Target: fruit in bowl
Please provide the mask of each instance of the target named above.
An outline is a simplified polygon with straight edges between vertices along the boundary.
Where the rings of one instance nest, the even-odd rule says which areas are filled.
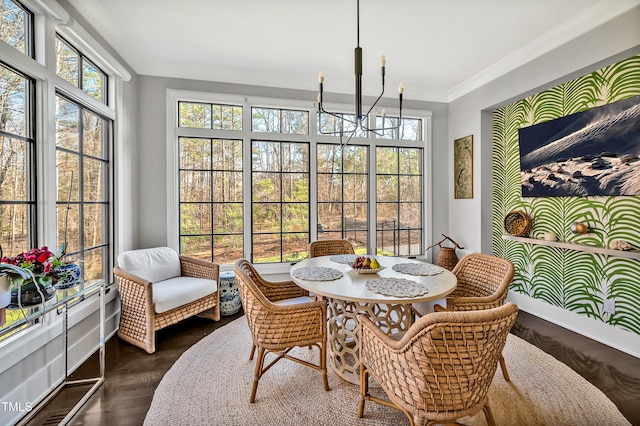
[[[380,264],[375,258],[371,259],[365,256],[358,256],[350,266],[354,269],[377,269],[381,268]]]

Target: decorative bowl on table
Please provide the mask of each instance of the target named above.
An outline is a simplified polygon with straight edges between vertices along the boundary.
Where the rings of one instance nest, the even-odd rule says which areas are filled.
[[[378,262],[375,258],[370,258],[366,256],[359,256],[352,262],[351,267],[359,274],[373,274],[378,272],[384,269]]]
[[[359,274],[372,274],[377,273],[386,268],[382,266],[381,266],[377,268],[352,268]]]

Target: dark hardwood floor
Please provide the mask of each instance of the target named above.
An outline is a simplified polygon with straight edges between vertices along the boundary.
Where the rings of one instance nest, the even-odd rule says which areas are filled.
[[[152,400],[154,391],[164,375],[185,350],[216,329],[241,316],[240,313],[215,322],[197,316],[157,332],[157,351],[151,355],[114,337],[106,343],[106,379],[104,383],[71,421],[71,425],[141,425]],[[512,333],[534,344],[572,368],[600,389],[612,400],[631,424],[640,426],[640,359],[611,348],[521,311]],[[66,389],[52,401],[27,424],[31,425],[53,425],[60,421],[86,388],[79,387]],[[98,371],[97,356],[93,356],[74,373],[74,378],[91,377]]]

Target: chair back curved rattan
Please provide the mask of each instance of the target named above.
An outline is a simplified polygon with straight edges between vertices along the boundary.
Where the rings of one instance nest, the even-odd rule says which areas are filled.
[[[254,381],[249,402],[254,402],[258,383],[262,375],[276,362],[283,358],[297,362],[322,372],[325,390],[329,390],[326,367],[327,317],[327,300],[317,300],[304,303],[286,304],[275,304],[279,301],[309,295],[307,291],[297,286],[293,281],[271,282],[263,279],[250,262],[240,258],[235,264],[235,276],[241,300],[254,345],[258,350],[258,358],[256,362]],[[320,363],[316,365],[287,354],[293,347],[312,347],[317,346],[320,351]],[[278,354],[275,360],[264,368],[265,354],[271,351]],[[249,359],[253,358],[253,349]]]
[[[424,316],[414,323],[400,340],[396,340],[382,332],[374,323],[363,315],[359,316],[360,324],[361,395],[358,416],[363,417],[365,400],[370,400],[398,409],[406,414],[411,425],[435,424],[445,422],[453,422],[461,417],[472,416],[483,410],[490,426],[495,423],[488,405],[488,391],[496,370],[499,356],[505,345],[507,336],[515,321],[518,309],[516,305],[511,302],[496,308],[478,311],[432,313]],[[371,396],[368,391],[369,375],[373,377],[387,395],[388,400]]]
[[[447,310],[478,310],[492,308],[504,304],[508,291],[509,286],[514,276],[514,266],[509,260],[490,255],[478,253],[472,253],[463,257],[452,271],[457,278],[457,287],[447,298]]]
[[[504,304],[507,296],[509,287],[514,275],[514,265],[509,260],[486,254],[472,253],[463,257],[452,271],[457,278],[457,287],[446,299],[446,308],[442,308],[439,304],[434,306],[435,311],[439,312],[444,310],[455,311],[464,311],[490,309]],[[504,358],[501,354],[499,361],[503,376],[506,381],[511,381]]]
[[[348,240],[342,239],[337,239],[335,240],[322,240],[314,241],[309,244],[309,256],[310,258],[322,256],[344,254],[356,254],[352,244]]]

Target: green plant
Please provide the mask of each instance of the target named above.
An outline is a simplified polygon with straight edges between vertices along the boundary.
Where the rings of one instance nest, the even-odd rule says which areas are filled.
[[[0,265],[0,271],[6,273],[11,279],[12,286],[19,286],[26,282],[37,281],[43,285],[47,286],[55,283],[61,278],[57,268],[65,263],[61,260],[62,254],[57,255],[47,249],[49,248],[44,246],[38,249],[34,248],[24,253],[19,254],[13,257],[2,257]],[[61,248],[60,254],[64,252],[64,244]]]

